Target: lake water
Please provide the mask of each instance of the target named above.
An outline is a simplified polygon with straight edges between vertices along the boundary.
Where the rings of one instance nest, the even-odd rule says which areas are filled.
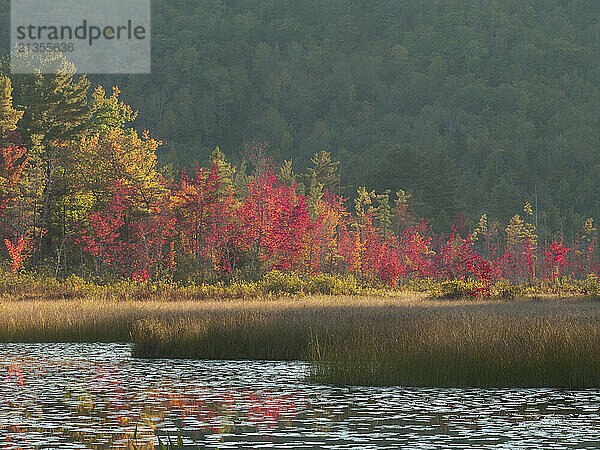
[[[600,390],[572,391],[545,389],[487,389],[347,388],[311,385],[305,382],[306,365],[301,363],[168,360],[138,360],[130,357],[131,346],[123,344],[0,344],[0,448],[13,449],[34,448],[125,448],[135,440],[138,448],[150,448],[170,435],[174,443],[179,432],[187,448],[215,448],[327,448],[336,449],[359,448],[600,448]]]

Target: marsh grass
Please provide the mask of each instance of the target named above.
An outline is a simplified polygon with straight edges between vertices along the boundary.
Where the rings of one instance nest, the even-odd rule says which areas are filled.
[[[126,342],[131,340],[131,332],[137,321],[149,317],[161,317],[169,313],[169,308],[153,302],[117,302],[89,299],[40,301],[34,300],[22,300],[16,301],[4,298],[0,302],[0,342]]]
[[[259,318],[264,314],[264,320],[268,320],[273,314],[291,309],[312,310],[324,304],[351,304],[356,297],[332,297],[328,296],[302,297],[289,296],[281,297],[264,296],[251,299],[224,299],[210,300],[188,296],[186,300],[174,299],[158,293],[143,299],[125,297],[96,295],[90,294],[86,296],[69,299],[52,299],[46,300],[36,297],[31,299],[23,295],[8,295],[0,296],[0,342],[131,342],[133,333],[143,323],[154,322],[170,329],[176,321],[197,325],[204,323],[212,323],[232,321],[241,316]],[[385,302],[384,298],[372,298],[375,303]],[[414,295],[405,295],[406,300],[412,299]],[[361,301],[370,301],[366,298]]]
[[[434,386],[447,387],[549,387],[584,388],[600,386],[600,330],[597,323],[592,323],[584,319],[579,320],[558,318],[450,315],[446,317],[432,318],[415,317],[409,322],[368,327],[353,339],[324,346],[314,360],[311,375],[313,381],[335,384]]]
[[[342,385],[477,386],[542,386],[581,388],[600,386],[600,303],[586,298],[506,301],[457,300],[447,301],[432,300],[417,294],[405,294],[392,297],[334,297],[320,296],[218,301],[109,300],[92,298],[45,301],[0,299],[0,342],[134,342],[134,356],[148,358],[188,358],[205,359],[302,360],[311,362],[310,379],[315,382]]]
[[[136,356],[213,359],[307,360],[312,362],[310,379],[315,382],[340,385],[478,386],[483,387],[550,387],[583,388],[600,386],[600,305],[593,300],[564,300],[472,303],[456,302],[407,301],[387,302],[371,299],[370,301],[346,300],[325,304],[305,301],[295,305],[277,305],[233,308],[226,311],[214,311],[198,320],[189,318],[164,322],[154,320],[139,322],[134,336]]]

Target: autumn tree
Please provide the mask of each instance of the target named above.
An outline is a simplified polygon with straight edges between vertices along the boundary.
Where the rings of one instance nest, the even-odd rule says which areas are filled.
[[[220,188],[222,192],[229,193],[233,188],[235,170],[227,160],[225,155],[218,146],[217,146],[210,155],[209,162],[210,166],[216,166],[219,174],[220,180]]]
[[[27,160],[24,149],[19,147],[8,141],[9,135],[17,130],[17,125],[23,114],[21,111],[17,111],[13,106],[12,91],[11,80],[7,77],[0,74],[0,148],[1,152],[0,157],[0,205],[6,202],[12,194],[11,189],[19,179]]]
[[[191,177],[184,169],[176,189],[172,192],[171,203],[178,221],[179,242],[184,257],[188,255],[192,257],[193,271],[200,275],[200,281],[204,282],[208,276],[214,281],[216,272],[220,270],[231,272],[235,267],[237,257],[235,249],[236,245],[230,240],[237,235],[237,228],[233,223],[233,209],[236,204],[231,185],[230,173],[226,169],[223,156],[223,160],[215,160],[210,170],[200,168],[197,164]]]
[[[533,217],[533,211],[531,206],[528,201],[523,208],[525,216],[523,219],[519,214],[513,216],[506,230],[507,242],[506,244],[507,250],[503,258],[503,263],[506,275],[511,279],[520,281],[524,279],[531,280],[535,275],[535,268],[537,245],[538,238],[534,224],[528,221]]]
[[[13,90],[10,78],[4,75],[0,75],[0,146],[6,146],[9,135],[17,130],[17,124],[23,115],[23,111],[17,111],[13,106],[13,99],[12,94]]]
[[[23,112],[18,128],[28,152],[33,170],[39,174],[31,178],[38,180],[41,185],[39,190],[41,197],[37,203],[38,214],[35,251],[36,259],[40,257],[53,204],[61,193],[57,191],[60,178],[71,169],[67,164],[69,151],[73,141],[81,137],[90,124],[91,113],[87,98],[89,83],[85,76],[77,76],[73,66],[64,60],[57,73],[43,74],[38,71],[31,74],[15,76],[15,87],[14,91],[15,103]]]
[[[331,160],[331,152],[322,151],[314,154],[311,160],[313,166],[308,168],[305,178],[308,185],[313,181],[319,184],[322,188],[330,192],[339,194],[340,184],[340,176],[338,172],[340,162]]]
[[[11,80],[7,77],[0,74],[0,234],[23,240],[26,231],[21,219],[20,224],[9,218],[7,212],[15,208],[24,207],[21,201],[21,193],[19,189],[19,184],[28,161],[25,148],[19,146],[12,142],[15,138],[14,134],[17,129],[17,124],[22,117],[23,113],[14,109],[13,105]],[[10,241],[6,239],[11,256],[19,254],[19,263],[15,267],[19,267],[24,245],[9,246]],[[20,214],[12,214],[17,218]]]
[[[94,226],[104,214],[120,214],[119,237],[113,245],[122,247],[118,254],[128,254],[132,265],[147,277],[154,278],[161,272],[166,259],[171,259],[169,247],[173,244],[174,218],[170,210],[170,183],[158,171],[156,151],[162,143],[151,138],[147,130],[140,135],[130,125],[136,114],[131,108],[120,100],[118,87],[108,96],[101,86],[94,91],[90,105],[92,117],[90,127],[80,139],[71,142],[68,153],[68,164],[71,169],[62,179],[70,194],[65,198],[70,217],[81,219],[72,221],[85,229],[93,231]],[[121,207],[115,207],[115,199],[123,199]],[[115,195],[115,186],[119,186],[120,195]],[[122,259],[110,257],[116,261],[123,266]],[[109,223],[119,223],[116,218]],[[102,235],[102,231],[95,231],[97,235]],[[100,262],[106,260],[103,255]]]

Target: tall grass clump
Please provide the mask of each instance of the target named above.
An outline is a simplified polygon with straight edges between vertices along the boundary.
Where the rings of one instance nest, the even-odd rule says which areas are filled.
[[[421,294],[404,294],[392,297],[360,296],[259,297],[254,299],[210,300],[121,299],[99,296],[43,301],[18,297],[0,297],[0,342],[134,342],[134,356],[152,358],[179,358],[255,360],[299,360],[311,362],[310,379],[316,382],[340,385],[475,386],[545,386],[579,388],[600,386],[600,302],[585,298],[536,300],[526,299],[509,301],[476,299],[432,300]]]
[[[140,322],[134,333],[134,356],[153,358],[159,357],[178,358],[254,360],[310,360],[315,342],[324,342],[331,337],[342,340],[351,339],[354,332],[354,326],[360,323],[365,313],[364,307],[381,320],[385,317],[385,308],[371,307],[368,299],[356,300],[349,297],[311,297],[291,302],[285,300],[239,303],[226,308],[208,310],[201,316],[175,319],[171,321],[149,320]],[[374,300],[378,305],[381,300]]]
[[[197,319],[181,319],[170,322],[148,321],[139,323],[134,334],[134,356],[168,358],[298,360],[311,361],[310,379],[315,382],[338,385],[470,386],[491,387],[549,387],[582,388],[600,386],[600,308],[593,302],[557,302],[477,303],[459,303],[446,306],[432,305],[402,305],[362,302],[327,305],[312,304],[301,307],[233,309]]]
[[[145,298],[134,296],[120,297],[89,295],[78,298],[44,300],[17,296],[0,296],[0,317],[2,321],[0,328],[0,342],[131,342],[133,334],[139,329],[142,323],[155,323],[170,330],[176,329],[175,324],[181,321],[181,331],[202,325],[224,330],[236,319],[241,323],[252,324],[260,336],[269,336],[262,328],[269,326],[272,332],[283,334],[301,333],[302,323],[295,324],[296,317],[309,317],[325,305],[352,305],[358,302],[386,302],[385,297],[334,297],[330,296],[292,297],[256,296],[252,298],[226,299],[216,296],[212,300],[192,296],[166,297],[160,292]],[[406,301],[400,297],[394,297],[395,301]],[[174,333],[173,338],[176,343],[178,334]]]
[[[217,360],[227,359],[234,360],[307,360],[310,356],[311,335],[310,328],[302,325],[291,327],[289,322],[278,323],[269,317],[250,317],[245,313],[228,318],[223,316],[206,317],[194,319],[180,319],[172,321],[149,320],[140,322],[135,330],[133,355],[137,357],[154,358],[212,359]]]
[[[0,315],[2,322],[0,329],[0,342],[130,342],[133,330],[137,322],[149,318],[161,318],[165,320],[175,315],[180,316],[190,311],[189,305],[179,303],[126,301],[108,301],[91,297],[82,299],[37,301],[38,300],[15,300],[0,299]]]
[[[355,384],[379,386],[392,385],[453,387],[546,387],[587,388],[600,386],[600,330],[597,323],[557,318],[473,317],[449,316],[432,319],[417,319],[399,324],[368,328],[356,334],[354,339],[344,345],[339,342],[319,347],[313,358],[311,379],[318,382],[339,385],[351,385]]]

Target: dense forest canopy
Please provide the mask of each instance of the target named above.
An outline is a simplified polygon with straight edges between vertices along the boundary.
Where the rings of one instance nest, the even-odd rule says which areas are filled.
[[[153,64],[151,76],[91,77],[92,84],[119,85],[124,100],[140,112],[135,127],[148,129],[165,144],[159,152],[160,161],[180,167],[207,160],[217,144],[235,162],[247,143],[270,141],[274,160],[293,159],[296,167],[307,167],[313,154],[326,149],[340,163],[341,182],[350,196],[357,186],[411,191],[418,213],[432,219],[436,227],[445,228],[461,213],[474,222],[482,213],[504,222],[527,201],[533,205],[540,238],[545,239],[560,231],[568,238],[579,232],[587,216],[599,218],[598,189],[600,126],[600,1],[583,0],[153,0]],[[0,27],[7,29],[8,1],[1,2]]]

